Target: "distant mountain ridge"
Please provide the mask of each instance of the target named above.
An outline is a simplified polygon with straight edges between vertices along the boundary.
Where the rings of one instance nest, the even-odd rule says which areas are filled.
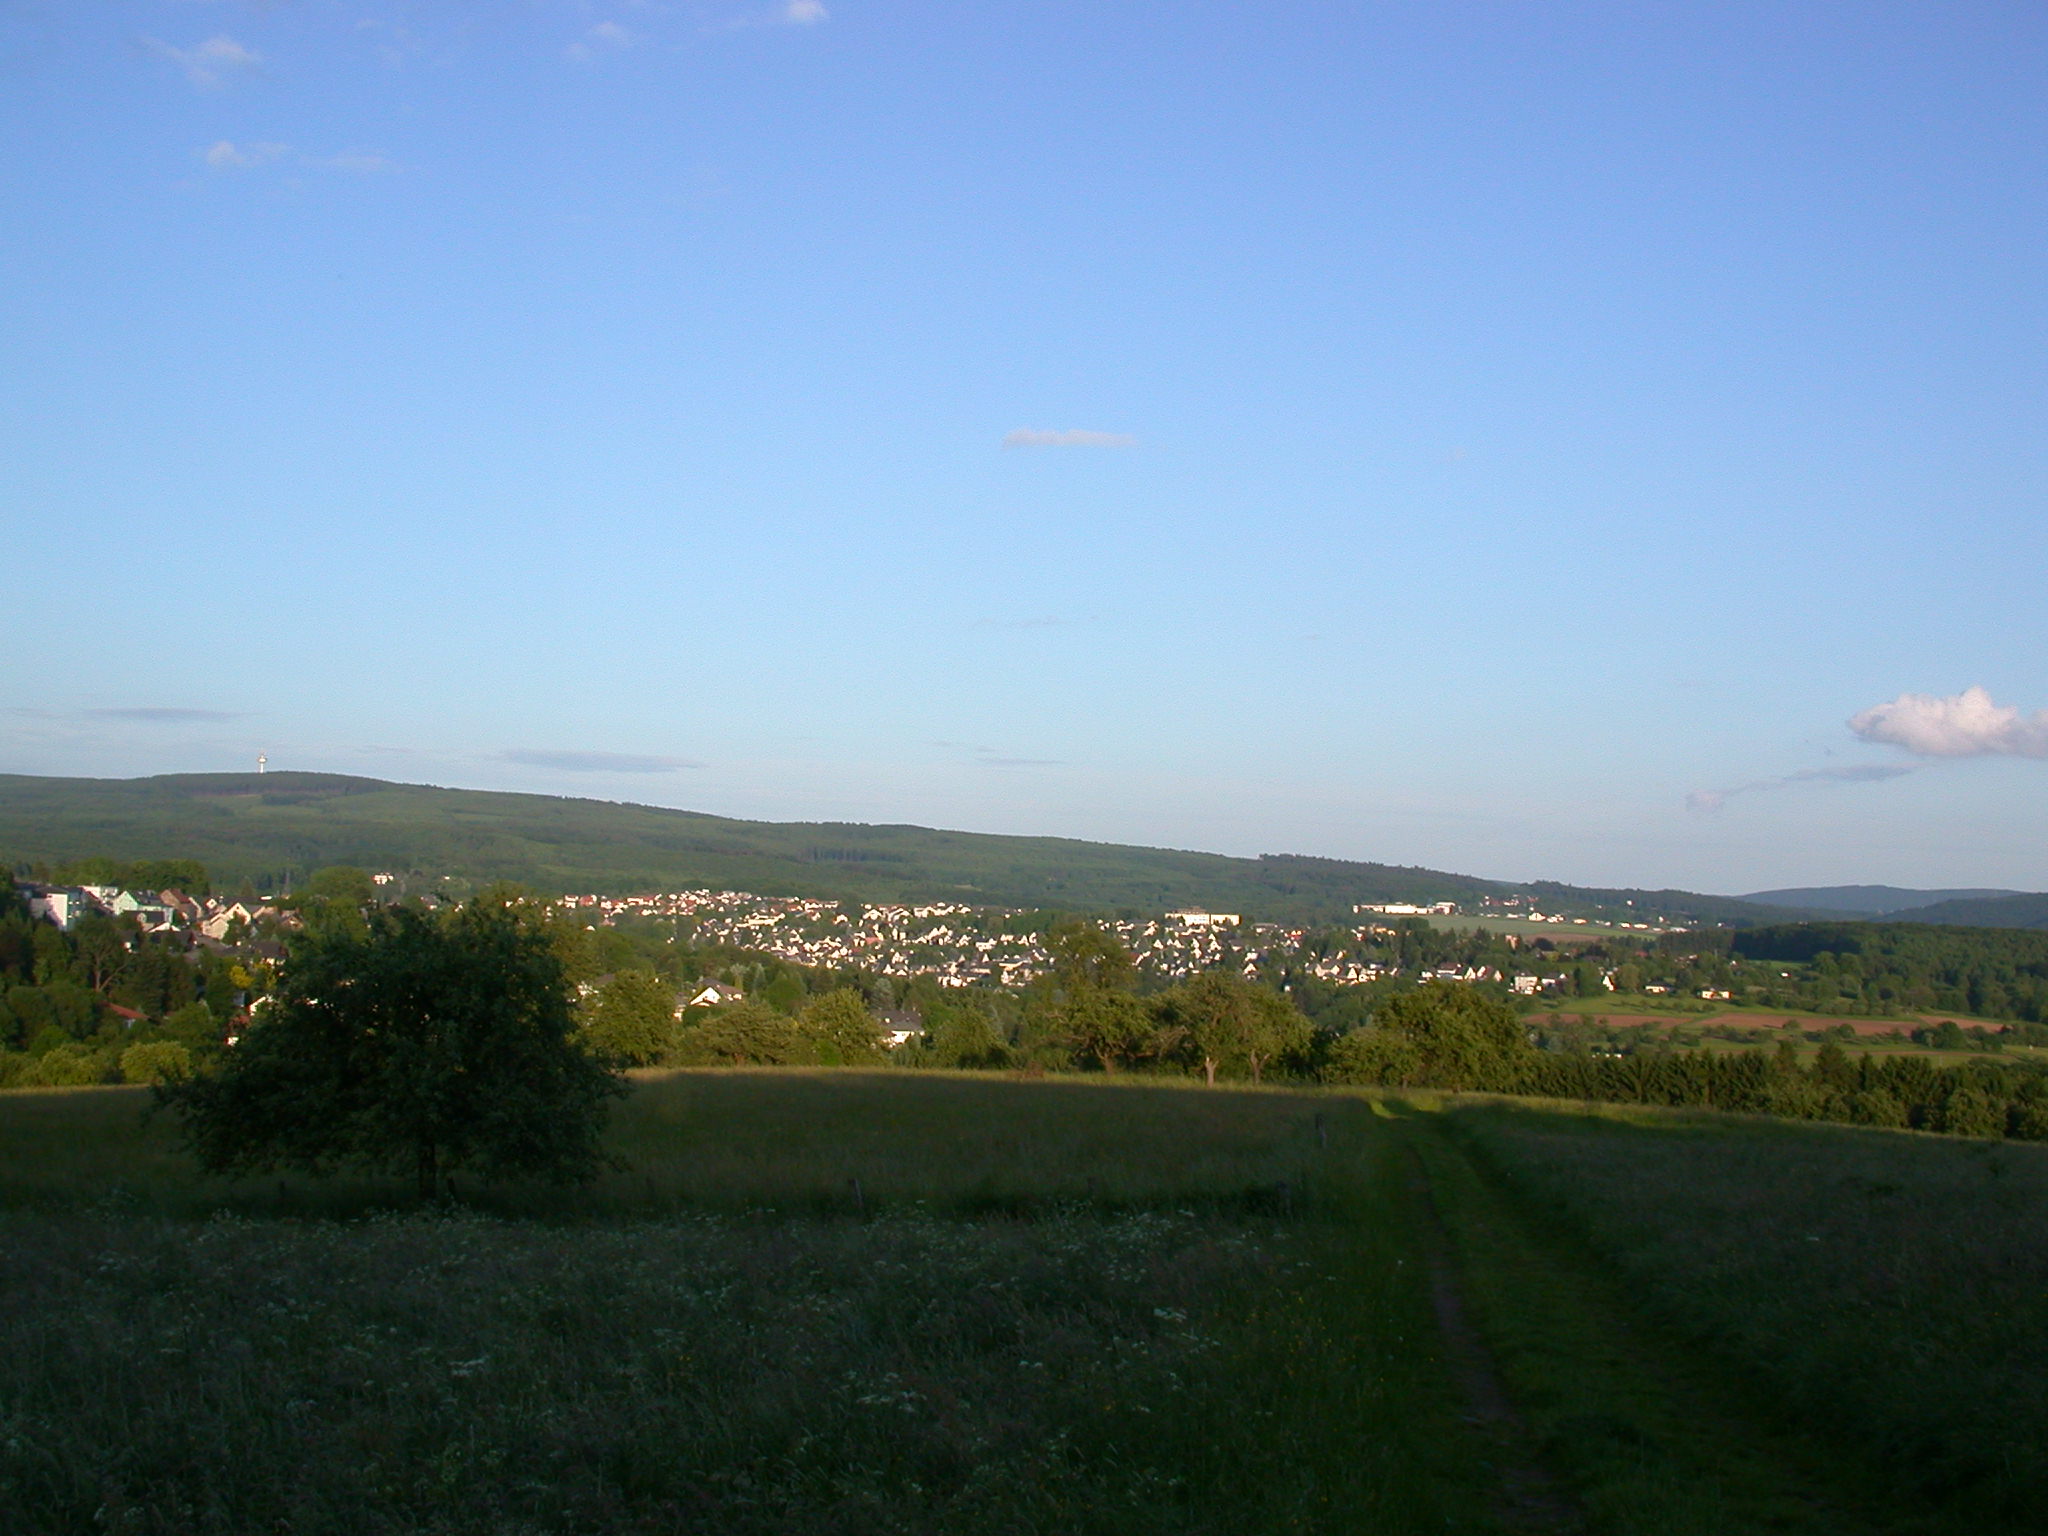
[[[545,893],[711,888],[862,901],[944,900],[1025,909],[1157,911],[1198,906],[1279,921],[1345,921],[1357,903],[1457,901],[1524,893],[1545,904],[1705,922],[1782,922],[1808,914],[1731,898],[1672,891],[1590,890],[1545,882],[1521,885],[1428,869],[1295,855],[1250,858],[1064,839],[957,832],[902,825],[751,822],[688,811],[583,799],[402,784],[344,775],[276,771],[268,774],[193,774],[122,780],[0,775],[0,859],[18,866],[86,858],[195,858],[225,885],[247,879],[271,889],[327,864],[523,882]]]
[[[1919,911],[1937,905],[2018,897],[2028,894],[2006,889],[1946,889],[1920,890],[1882,885],[1851,885],[1824,887],[1794,888],[1750,893],[1738,899],[1750,902],[1809,910],[1842,917],[1884,917]]]
[[[1893,915],[1895,920],[1957,926],[2038,929],[2048,929],[2048,893],[2015,893],[2010,895],[1986,899],[1957,899],[1909,909]]]

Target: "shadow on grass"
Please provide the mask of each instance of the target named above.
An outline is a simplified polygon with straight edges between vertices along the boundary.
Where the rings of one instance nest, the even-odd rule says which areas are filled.
[[[1325,1155],[1333,1126],[1362,1112],[1362,1102],[1281,1090],[1210,1089],[1154,1080],[1025,1080],[965,1074],[830,1071],[705,1071],[641,1074],[613,1113],[606,1140],[619,1165],[587,1186],[523,1183],[489,1187],[458,1172],[451,1183],[456,1201],[496,1215],[560,1220],[664,1215],[697,1210],[865,1217],[903,1209],[1028,1219],[1075,1207],[1110,1213],[1166,1208],[1237,1217],[1297,1217],[1342,1204],[1340,1162]],[[96,1206],[170,1216],[219,1213],[338,1219],[415,1206],[404,1176],[274,1174],[228,1181],[202,1174],[184,1150],[175,1118],[153,1112],[148,1090],[112,1088],[0,1094],[0,1208],[70,1209]]]

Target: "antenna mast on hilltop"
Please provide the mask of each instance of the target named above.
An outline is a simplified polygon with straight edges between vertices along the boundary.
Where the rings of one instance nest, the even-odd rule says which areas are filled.
[[[257,760],[257,767],[256,771],[260,775],[266,772],[267,766],[267,755],[259,753]]]

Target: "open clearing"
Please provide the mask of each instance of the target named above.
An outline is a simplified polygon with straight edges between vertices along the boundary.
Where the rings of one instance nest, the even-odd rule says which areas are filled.
[[[1987,1532],[2032,1530],[2048,1486],[2032,1436],[2048,1403],[2048,1148],[1673,1113],[1114,1082],[896,1074],[761,1072],[650,1076],[618,1110],[613,1143],[632,1165],[588,1191],[504,1190],[451,1209],[410,1210],[373,1183],[202,1182],[129,1089],[0,1095],[0,1518],[37,1532],[1259,1532],[1270,1531]]]
[[[1575,919],[1553,922],[1520,917],[1479,914],[1425,914],[1424,919],[1434,928],[1446,931],[1465,931],[1481,929],[1490,933],[1532,938],[1547,938],[1560,947],[1618,938],[1642,941],[1673,929],[1625,928],[1617,924]]]
[[[1805,1010],[1700,1005],[1686,1000],[1679,1006],[1662,1006],[1637,998],[1609,997],[1557,1000],[1533,1018],[1555,1022],[1578,1018],[1613,1026],[1670,1025],[1775,1031],[1791,1020],[1802,1030],[1831,1030],[1845,1025],[1859,1036],[1885,1036],[1951,1021],[1964,1028],[1980,1027],[1994,1034],[2008,1027],[2010,1021],[1987,1019],[1956,1012],[1934,1012],[1878,1017],[1819,1013]]]

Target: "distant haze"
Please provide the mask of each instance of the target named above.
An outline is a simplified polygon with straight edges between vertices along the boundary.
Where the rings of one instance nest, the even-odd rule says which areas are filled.
[[[1882,885],[1841,886],[1792,888],[1749,893],[1741,899],[1772,905],[1874,916],[1883,916],[1947,902],[2009,897],[2030,894],[2011,890],[1971,889],[1914,890]]]

